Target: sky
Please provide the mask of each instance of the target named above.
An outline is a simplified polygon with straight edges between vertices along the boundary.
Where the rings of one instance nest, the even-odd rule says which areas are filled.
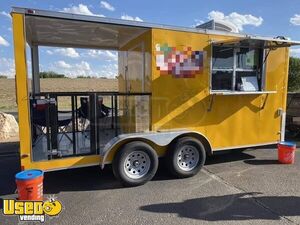
[[[212,19],[223,20],[233,24],[239,32],[243,33],[274,37],[283,36],[300,41],[300,0],[288,0],[284,1],[274,0],[208,0],[196,0],[182,1],[166,0],[162,1],[154,0],[149,1],[133,0],[113,0],[101,1],[97,0],[79,1],[62,0],[58,1],[42,0],[2,0],[0,3],[0,75],[5,75],[12,77],[15,75],[10,11],[12,6],[24,7],[90,15],[140,21],[179,26],[192,27]],[[58,73],[63,73],[71,77],[75,75],[105,77],[112,78],[117,75],[117,52],[106,50],[96,50],[65,48],[58,48],[40,47],[39,51],[40,59],[40,71],[54,71]],[[291,49],[291,56],[300,57],[300,46]],[[28,53],[27,62],[30,71],[30,58]]]

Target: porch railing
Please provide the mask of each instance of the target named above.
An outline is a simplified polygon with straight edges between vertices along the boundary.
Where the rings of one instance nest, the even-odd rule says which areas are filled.
[[[48,159],[52,159],[55,155],[53,152],[59,151],[60,141],[68,138],[72,144],[72,154],[70,153],[64,155],[60,155],[60,157],[66,157],[93,154],[99,154],[101,150],[109,139],[119,135],[122,131],[120,125],[119,117],[127,113],[129,110],[125,103],[126,99],[138,96],[148,96],[149,102],[150,105],[150,93],[131,93],[109,92],[42,92],[31,97],[31,118],[33,137],[32,143],[35,144],[37,138],[41,134],[37,134],[36,125],[38,124],[34,124],[35,119],[34,107],[41,102],[47,105],[44,112],[45,114],[45,122],[44,126],[37,125],[43,128],[42,133],[46,138],[47,145]],[[80,149],[78,142],[79,135],[88,135],[89,143],[89,151],[83,153]],[[65,127],[60,126],[65,120],[71,122]],[[85,121],[88,121],[88,125],[86,125]],[[83,104],[85,101],[86,105]]]

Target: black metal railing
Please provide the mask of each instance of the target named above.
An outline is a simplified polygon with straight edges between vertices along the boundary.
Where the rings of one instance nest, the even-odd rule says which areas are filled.
[[[57,157],[66,157],[93,154],[99,154],[103,146],[112,138],[119,135],[122,131],[120,124],[119,117],[127,113],[128,108],[120,103],[120,98],[128,98],[138,96],[151,96],[151,93],[131,93],[109,92],[42,92],[31,97],[31,110],[32,138],[33,148],[46,148],[48,160]],[[72,149],[71,153],[67,146],[64,154],[61,147],[62,143],[67,143]],[[41,160],[45,158],[43,154],[42,157],[36,157],[36,160]],[[37,110],[42,107],[40,114]],[[83,141],[85,148],[81,146]],[[87,139],[90,144],[87,146]],[[86,148],[86,152],[81,150]],[[37,152],[42,150],[36,149]]]

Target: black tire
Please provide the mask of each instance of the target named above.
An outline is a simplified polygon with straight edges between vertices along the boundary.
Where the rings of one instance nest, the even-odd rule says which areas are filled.
[[[200,171],[204,164],[206,159],[206,153],[204,145],[197,139],[192,137],[183,137],[179,139],[172,145],[171,145],[167,153],[166,158],[166,163],[168,167],[168,169],[172,174],[173,175],[178,178],[184,178],[191,177],[195,175]],[[192,148],[193,150],[198,152],[198,161],[194,159],[192,155],[186,157],[191,157],[190,160],[191,160],[193,159],[194,160],[189,162],[194,166],[185,170],[181,168],[178,164],[182,162],[178,162],[178,158],[179,154],[183,149],[184,148]],[[188,162],[186,165],[188,166]]]
[[[157,170],[158,166],[158,157],[154,149],[149,145],[143,142],[139,141],[136,141],[125,144],[117,153],[113,161],[113,172],[115,176],[123,185],[128,187],[133,186],[138,186],[144,184],[153,178]],[[149,169],[142,177],[138,178],[132,178],[127,174],[132,172],[127,170],[133,168],[132,171],[137,168],[142,170],[142,164],[137,165],[141,167],[136,167],[132,164],[126,169],[126,162],[132,155],[133,157],[134,152],[138,152],[142,153],[138,156],[140,157],[148,156],[148,160],[150,163],[150,165],[147,164]],[[141,161],[140,163],[147,162],[145,161]],[[138,159],[133,162],[139,161]],[[132,173],[131,176],[135,176]],[[144,152],[144,156],[143,155]]]

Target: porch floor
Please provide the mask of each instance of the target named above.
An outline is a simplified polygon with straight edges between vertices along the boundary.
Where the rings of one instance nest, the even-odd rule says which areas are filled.
[[[46,135],[42,135],[37,138],[34,145],[32,149],[33,154],[33,161],[41,161],[48,160],[48,156],[52,154],[56,158],[77,155],[91,154],[90,135],[89,131],[79,131],[75,133],[76,137],[76,155],[73,151],[73,147],[72,132],[63,133],[59,133],[57,137],[58,149],[47,150],[47,139]],[[100,152],[104,147],[111,139],[115,137],[115,129],[106,129],[99,132],[99,136],[100,144],[99,148]]]

